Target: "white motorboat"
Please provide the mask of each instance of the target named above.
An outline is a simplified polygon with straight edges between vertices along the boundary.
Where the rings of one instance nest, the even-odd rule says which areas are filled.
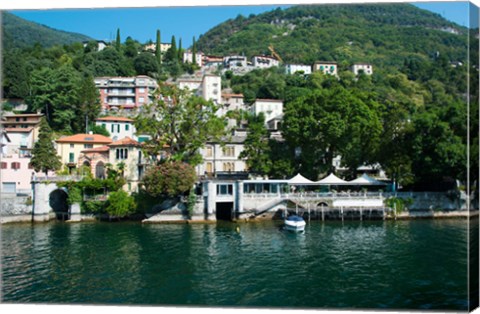
[[[287,217],[284,222],[285,226],[284,226],[286,230],[297,232],[303,232],[305,228],[306,223],[303,218],[297,215],[294,215]]]

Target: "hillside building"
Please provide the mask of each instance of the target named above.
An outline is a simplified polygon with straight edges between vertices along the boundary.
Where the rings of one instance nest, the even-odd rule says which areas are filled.
[[[230,55],[232,56],[227,56],[223,58],[223,64],[225,68],[230,68],[247,67],[247,57],[238,55]]]
[[[364,73],[366,75],[372,75],[373,73],[373,67],[371,64],[365,63],[356,63],[351,66],[351,70],[356,76],[360,74],[360,73]]]
[[[265,123],[268,127],[268,122],[273,119],[281,117],[283,114],[283,100],[269,99],[257,99],[252,105],[250,110],[255,116],[262,112],[265,117]]]
[[[127,137],[131,138],[136,139],[136,132],[135,127],[133,124],[133,120],[128,118],[123,117],[111,116],[103,117],[95,119],[95,125],[104,127],[110,134],[110,138],[114,141],[116,141],[119,139]]]
[[[260,55],[258,56],[253,56],[251,60],[252,62],[252,66],[255,68],[261,69],[268,68],[276,66],[278,67],[279,65],[279,60],[271,56]]]
[[[298,72],[300,72],[306,75],[307,75],[311,74],[312,70],[312,68],[310,65],[294,64],[287,64],[285,67],[286,74],[294,74]]]
[[[336,62],[326,61],[316,61],[313,66],[312,71],[320,71],[324,73],[324,74],[333,75],[337,76],[337,64]]]
[[[183,63],[188,63],[192,64],[193,62],[193,52],[191,51],[185,51],[183,54]],[[203,61],[204,57],[203,53],[199,52],[198,51],[195,55],[195,62],[198,66],[202,67],[203,65]]]
[[[147,76],[141,75],[134,77],[98,77],[94,79],[97,90],[99,89],[101,106],[104,111],[121,109],[129,111],[135,110],[145,104],[151,103],[154,100],[152,94],[158,86],[156,80]]]

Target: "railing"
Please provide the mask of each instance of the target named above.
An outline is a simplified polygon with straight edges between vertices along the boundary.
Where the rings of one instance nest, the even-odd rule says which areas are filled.
[[[77,175],[69,175],[63,176],[55,176],[51,177],[45,176],[40,177],[38,176],[34,176],[32,179],[32,181],[37,182],[42,182],[49,181],[54,182],[73,181],[81,181],[84,177],[85,176]]]
[[[313,198],[374,198],[383,197],[388,196],[383,192],[310,192],[288,193],[244,193],[243,196],[245,198],[272,198],[279,197],[284,199],[291,198],[302,198],[306,199]]]

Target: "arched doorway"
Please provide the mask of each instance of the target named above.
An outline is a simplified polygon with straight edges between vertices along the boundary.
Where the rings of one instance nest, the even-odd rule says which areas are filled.
[[[85,175],[84,176],[88,174],[89,173],[91,173],[91,165],[89,161],[87,160],[85,160],[82,165],[81,174],[81,175]]]
[[[95,171],[95,177],[97,178],[104,179],[105,177],[105,166],[103,162],[101,161],[100,161],[96,164]]]
[[[50,193],[49,200],[49,204],[50,206],[53,210],[56,216],[56,219],[64,221],[68,219],[69,218],[69,214],[68,195],[64,190],[60,189],[56,189]]]

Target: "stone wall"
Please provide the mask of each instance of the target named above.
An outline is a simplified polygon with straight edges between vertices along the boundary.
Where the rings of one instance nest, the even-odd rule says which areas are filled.
[[[31,198],[26,196],[19,197],[13,194],[2,194],[1,196],[0,219],[0,223],[17,222],[23,222],[32,220],[32,211],[33,207],[31,204]]]

